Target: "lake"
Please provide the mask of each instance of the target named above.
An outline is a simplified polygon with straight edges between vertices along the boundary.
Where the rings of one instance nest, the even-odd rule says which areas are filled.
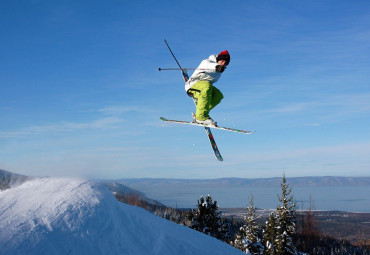
[[[186,187],[179,185],[178,187],[168,186],[161,187],[148,185],[144,186],[128,185],[143,192],[149,197],[171,207],[184,208],[193,208],[197,205],[197,201],[201,195],[205,196],[209,193],[215,201],[216,200],[221,208],[235,208],[246,207],[249,202],[249,196],[253,194],[255,207],[266,209],[274,209],[279,203],[277,195],[281,193],[280,187],[208,187]],[[352,186],[330,187],[314,187],[293,187],[292,193],[297,204],[298,209],[310,209],[310,196],[312,200],[311,210],[335,210],[355,212],[370,212],[370,186]]]

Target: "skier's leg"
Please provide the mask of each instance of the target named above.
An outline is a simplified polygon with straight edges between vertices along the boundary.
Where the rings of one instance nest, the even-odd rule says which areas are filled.
[[[220,90],[213,86],[212,91],[212,98],[210,106],[210,110],[212,109],[221,102],[222,99],[224,98],[222,92]]]
[[[206,81],[199,81],[194,86],[193,84],[192,89],[198,90],[201,92],[195,92],[193,97],[197,99],[196,119],[201,120],[205,120],[209,118],[210,105],[212,100],[212,89],[213,87],[210,82]]]

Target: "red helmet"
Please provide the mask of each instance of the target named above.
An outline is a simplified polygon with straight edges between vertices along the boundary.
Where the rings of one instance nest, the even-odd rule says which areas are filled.
[[[226,50],[225,50],[221,52],[217,55],[217,61],[224,60],[226,61],[226,64],[229,64],[230,60],[230,55],[228,51]]]

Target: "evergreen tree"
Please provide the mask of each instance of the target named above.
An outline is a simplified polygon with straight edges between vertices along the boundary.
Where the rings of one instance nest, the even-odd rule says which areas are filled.
[[[229,244],[236,248],[244,252],[246,251],[245,242],[245,237],[244,239],[245,234],[244,227],[240,227],[240,228],[238,232],[234,241]]]
[[[0,191],[3,190],[9,189],[10,187],[10,178],[6,178],[6,176],[3,176],[1,181],[0,182]]]
[[[292,238],[295,233],[295,217],[296,219],[295,210],[295,204],[293,201],[293,197],[291,194],[292,190],[286,180],[285,174],[284,173],[281,185],[282,193],[281,197],[278,194],[278,198],[281,203],[277,208],[276,221],[276,235],[277,233],[276,240],[276,254],[283,255],[298,254],[297,250],[293,243]]]
[[[190,211],[188,218],[191,222],[190,228],[194,229],[198,231],[214,237],[219,239],[225,241],[229,238],[228,233],[227,224],[225,224],[221,217],[221,213],[218,208],[217,201],[213,201],[211,196],[207,194],[206,200],[202,195],[198,201],[197,209]]]
[[[274,213],[271,213],[267,221],[266,222],[265,229],[264,227],[263,243],[265,247],[265,251],[264,254],[269,255],[275,255],[276,253],[276,245],[275,241],[276,237],[276,227],[275,229],[276,223],[276,218]]]
[[[247,207],[247,216],[245,217],[246,225],[240,228],[240,230],[236,237],[234,243],[234,247],[239,249],[248,254],[258,255],[263,253],[263,247],[260,241],[259,234],[260,236],[260,227],[257,223],[257,220],[261,217],[256,217],[256,208],[254,207],[253,196],[250,196],[250,206]]]

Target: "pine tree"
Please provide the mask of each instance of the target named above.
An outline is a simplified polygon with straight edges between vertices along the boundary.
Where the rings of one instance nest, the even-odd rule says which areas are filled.
[[[278,195],[279,200],[281,203],[281,205],[277,207],[276,222],[277,229],[276,244],[276,254],[283,255],[298,254],[297,250],[293,243],[292,238],[295,233],[295,204],[293,201],[293,197],[291,194],[292,190],[286,180],[285,174],[284,173],[281,185],[282,193],[281,197]]]
[[[276,227],[275,229],[276,222],[276,218],[274,213],[271,213],[267,221],[266,222],[265,229],[264,227],[263,243],[265,247],[265,250],[264,254],[269,255],[275,255],[276,253],[276,245],[275,241],[276,237]]]
[[[6,176],[3,176],[1,181],[0,182],[0,191],[3,190],[9,189],[10,187],[10,178],[6,178]]]
[[[260,227],[257,223],[257,220],[261,217],[256,217],[256,209],[253,200],[253,196],[250,196],[250,206],[247,207],[247,216],[245,217],[246,225],[240,228],[240,230],[236,237],[234,243],[234,247],[239,249],[248,254],[258,255],[263,253],[263,247],[260,241],[259,235],[260,233]]]
[[[245,230],[244,227],[240,227],[239,231],[236,235],[234,242],[232,242],[229,244],[236,248],[244,252],[246,251],[245,242],[245,237],[244,239],[245,234]]]
[[[211,196],[207,194],[206,200],[202,195],[198,201],[197,209],[190,211],[188,218],[191,222],[190,228],[191,228],[224,241],[228,240],[228,233],[227,224],[225,224],[221,217],[221,213],[218,208],[217,201],[213,201]]]

